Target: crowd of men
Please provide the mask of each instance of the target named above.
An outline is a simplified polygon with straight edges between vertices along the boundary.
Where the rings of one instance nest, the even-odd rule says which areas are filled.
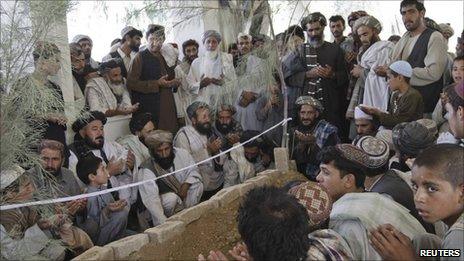
[[[407,32],[402,36],[392,36],[387,40],[380,40],[381,22],[364,11],[352,12],[346,20],[351,32],[345,36],[346,22],[342,16],[336,14],[328,19],[318,12],[312,13],[271,40],[268,36],[240,33],[225,53],[221,51],[221,34],[214,30],[204,31],[201,43],[190,39],[181,44],[183,59],[179,59],[179,44],[165,42],[165,27],[150,24],[144,34],[130,25],[122,29],[120,38],[114,40],[107,55],[99,63],[92,58],[93,39],[84,35],[76,35],[70,44],[74,100],[85,103],[81,117],[71,124],[74,135],[72,144],[65,139],[67,120],[60,105],[47,119],[30,120],[44,122],[40,144],[31,147],[41,155],[41,164],[19,168],[1,177],[2,202],[15,203],[31,200],[41,191],[48,191],[48,197],[76,196],[154,179],[141,185],[54,205],[53,216],[29,206],[0,212],[2,256],[8,259],[42,258],[59,260],[72,257],[95,245],[99,246],[163,223],[170,216],[210,198],[223,188],[239,184],[274,165],[273,148],[280,147],[285,136],[282,126],[227,153],[223,153],[234,145],[248,141],[284,119],[284,98],[288,99],[288,115],[295,119],[288,124],[288,154],[309,182],[288,184],[282,190],[272,187],[258,188],[248,193],[238,212],[238,229],[243,241],[228,253],[239,260],[283,260],[320,259],[333,260],[416,259],[422,249],[461,249],[460,259],[464,258],[464,185],[462,176],[464,156],[464,32],[458,40],[455,53],[448,53],[448,39],[455,33],[449,24],[438,24],[426,17],[424,4],[415,0],[402,0],[399,9]],[[30,81],[56,93],[60,100],[63,96],[60,87],[48,79],[60,70],[60,49],[53,43],[39,42],[34,51],[35,72],[15,84],[8,95],[20,92],[24,82]],[[131,133],[114,141],[106,140],[104,129],[107,119],[118,115],[131,115],[129,126]],[[269,51],[278,53],[278,70],[266,71]],[[223,260],[226,256],[213,250],[206,259]],[[335,42],[324,41],[325,26],[330,28]],[[200,43],[206,51],[199,56]],[[148,43],[141,48],[143,36]]]

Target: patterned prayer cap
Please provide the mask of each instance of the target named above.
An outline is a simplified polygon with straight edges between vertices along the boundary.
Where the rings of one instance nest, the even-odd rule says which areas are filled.
[[[297,106],[307,105],[311,105],[312,106],[319,111],[322,112],[324,108],[323,107],[320,101],[310,96],[301,96],[297,98],[296,102],[295,102]]]
[[[360,11],[355,11],[351,13],[350,14],[348,17],[347,22],[348,20],[348,24],[353,21],[353,22],[360,18],[361,17],[368,16],[367,12],[366,12],[362,10],[358,10]]]
[[[204,43],[207,38],[212,37],[217,38],[215,39],[219,42],[217,43],[221,42],[222,38],[220,33],[218,31],[214,30],[208,30],[203,33],[202,42]]]
[[[356,33],[359,27],[363,26],[363,25],[377,30],[378,34],[379,33],[382,31],[382,27],[380,21],[375,18],[376,17],[370,16],[364,16],[356,20],[353,26],[353,31],[356,35]]]
[[[388,144],[384,141],[380,139],[370,136],[365,136],[360,138],[356,144],[356,146],[364,151],[368,155],[369,159],[368,164],[364,166],[371,169],[376,169],[382,167],[389,162],[389,148]]]
[[[201,108],[203,108],[210,109],[208,104],[204,102],[200,101],[195,101],[187,107],[186,111],[189,118],[190,119],[191,119],[196,116],[196,111]]]
[[[437,136],[438,134],[438,130],[437,125],[435,121],[431,119],[427,119],[423,118],[416,121],[428,129],[428,130],[433,136]]]
[[[351,144],[339,144],[334,147],[338,150],[337,151],[341,153],[341,156],[348,160],[358,164],[361,164],[363,166],[367,166],[369,163],[369,157],[364,151],[357,147]]]
[[[332,201],[326,189],[315,182],[309,181],[296,186],[291,188],[288,193],[296,197],[299,203],[303,205],[306,209],[309,217],[309,222],[310,226],[317,226],[321,224],[329,218],[332,207]]]
[[[442,23],[438,25],[440,29],[440,31],[444,34],[446,33],[450,35],[450,37],[454,35],[454,31],[452,27],[451,27],[449,23]]]
[[[302,19],[301,23],[301,27],[305,30],[307,29],[306,26],[309,23],[320,22],[321,26],[323,26],[323,27],[327,25],[327,21],[325,17],[322,13],[318,12],[313,12],[315,13],[311,13],[307,16]]]
[[[170,132],[162,130],[155,130],[151,132],[150,132],[146,138],[145,139],[145,143],[148,148],[153,150],[157,149],[160,145],[164,143],[168,143],[172,144],[173,136],[174,135]]]
[[[378,139],[382,140],[388,144],[390,150],[394,150],[394,146],[392,138],[392,130],[383,129],[378,131],[375,137]]]
[[[397,125],[393,128],[392,133],[392,138],[395,148],[404,154],[414,157],[418,155],[421,151],[431,146],[435,143],[435,136],[430,133],[428,129],[420,123],[416,122],[405,122]]]

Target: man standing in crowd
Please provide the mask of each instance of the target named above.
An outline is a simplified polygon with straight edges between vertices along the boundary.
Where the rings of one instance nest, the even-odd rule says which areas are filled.
[[[424,101],[424,113],[428,114],[432,113],[439,98],[439,95],[443,87],[443,81],[442,77],[445,70],[447,59],[447,47],[446,42],[441,33],[426,27],[424,20],[426,10],[422,2],[415,0],[403,0],[400,6],[400,10],[405,27],[407,31],[396,45],[392,55],[392,61],[403,60],[409,62],[413,69],[411,80],[411,86],[419,91]],[[382,70],[387,70],[384,66]]]
[[[338,15],[335,15],[329,18],[329,27],[332,34],[334,38],[334,43],[340,46],[340,48],[344,51],[345,55],[345,57],[351,57],[353,52],[353,40],[351,37],[347,37],[343,35],[344,32],[346,27],[345,22],[345,21],[342,16]],[[348,59],[346,59],[347,61],[348,63]],[[354,59],[350,59],[350,61],[352,60]]]
[[[172,75],[168,76],[167,65],[165,60],[161,54],[160,51],[165,39],[164,27],[159,25],[152,25],[146,33],[148,44],[147,48],[136,55],[133,61],[128,75],[127,84],[128,89],[132,91],[132,102],[141,104],[138,112],[142,113],[147,112],[151,113],[155,124],[161,129],[170,131],[174,133],[177,131],[177,118],[174,98],[173,95],[173,89],[178,87],[181,82]]]
[[[304,174],[314,181],[315,177],[315,174],[318,168],[317,154],[319,150],[327,146],[332,146],[340,142],[337,128],[323,119],[322,113],[324,109],[321,102],[310,96],[302,96],[297,99],[296,104],[298,111],[298,122],[296,126],[290,130],[290,158],[295,159],[297,165],[298,171]]]
[[[302,95],[308,95],[312,96],[320,101],[325,109],[323,115],[326,120],[341,129],[343,119],[341,112],[345,110],[341,104],[343,104],[341,99],[345,96],[348,80],[343,51],[336,44],[325,42],[323,34],[324,29],[327,24],[325,17],[320,13],[316,12],[311,14],[303,19],[301,23],[302,27],[307,31],[308,38],[308,42],[300,46],[297,50],[286,57],[283,62],[283,68],[285,80],[289,88],[289,107],[294,108],[296,98]]]
[[[121,74],[124,65],[121,59],[117,58],[113,58],[100,64],[99,70],[102,77],[96,77],[89,80],[85,90],[86,103],[91,111],[100,111],[104,113],[106,117],[110,117],[120,115],[127,115],[135,112],[138,108],[138,104],[132,105],[128,91],[125,85],[125,81]]]
[[[126,26],[128,27],[123,28],[121,32],[121,43],[117,50],[109,54],[104,60],[112,58],[121,58],[124,64],[121,68],[122,77],[127,78],[128,76],[128,70],[129,72],[134,58],[138,51],[141,44],[141,39],[143,36],[142,32],[131,26]]]
[[[80,45],[84,53],[85,57],[85,61],[86,67],[89,67],[95,70],[97,70],[99,66],[99,63],[94,60],[91,56],[93,46],[93,42],[91,38],[89,36],[85,35],[76,35],[72,40],[73,43],[76,43]]]
[[[222,39],[221,35],[216,30],[208,30],[203,33],[202,41],[206,50],[205,54],[199,57],[193,61],[187,78],[189,83],[195,94],[195,99],[205,102],[215,107],[218,101],[223,98],[225,94],[234,96],[235,91],[233,87],[236,78],[235,71],[233,64],[233,60],[231,55],[220,51],[219,45]],[[230,82],[229,85],[232,84],[232,89],[225,86],[225,82]]]
[[[85,89],[85,80],[83,74],[85,66],[85,57],[83,52],[79,44],[75,43],[69,44],[70,54],[71,66],[73,78],[73,84],[74,100],[76,101],[80,100],[85,103],[83,94]]]

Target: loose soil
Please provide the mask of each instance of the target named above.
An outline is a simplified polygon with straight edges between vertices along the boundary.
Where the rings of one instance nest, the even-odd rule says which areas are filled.
[[[225,255],[238,242],[241,240],[237,230],[236,215],[241,199],[238,199],[225,206],[220,207],[210,212],[205,214],[199,219],[187,225],[185,230],[182,234],[171,239],[161,244],[148,244],[144,246],[137,252],[130,256],[130,260],[196,260],[199,254],[202,253],[206,256],[210,250],[221,250]],[[297,180],[307,180],[304,176],[296,172],[288,172],[272,180],[272,184],[276,186],[281,187],[290,181]]]

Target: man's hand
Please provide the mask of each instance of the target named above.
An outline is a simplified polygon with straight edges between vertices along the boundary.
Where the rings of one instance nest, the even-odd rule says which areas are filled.
[[[185,201],[186,197],[187,197],[188,191],[191,185],[192,184],[187,183],[183,183],[180,188],[179,191],[178,196],[179,194],[179,197],[183,200],[181,201]]]
[[[180,86],[181,85],[181,81],[178,79],[174,79],[170,81],[168,81],[168,86],[171,88],[176,88]]]
[[[212,83],[212,78],[206,77],[203,76],[205,75],[202,75],[200,81],[200,88],[202,88],[206,87]]]
[[[124,199],[120,199],[120,200],[109,203],[107,207],[108,207],[109,211],[114,212],[121,211],[127,204],[126,200]]]
[[[74,200],[66,203],[67,214],[73,216],[77,213],[81,211],[85,208],[87,203],[87,199],[77,199],[79,200]]]
[[[50,114],[47,120],[51,122],[55,123],[59,125],[66,126],[67,122],[67,118],[64,115],[60,114]]]
[[[261,151],[261,158],[262,162],[265,167],[269,166],[271,162],[271,156],[268,154]]]
[[[332,67],[330,65],[325,65],[323,68],[322,66],[316,67],[318,76],[324,78],[329,79],[334,77],[334,73]]]
[[[214,250],[210,251],[208,256],[207,259],[201,254],[198,256],[198,261],[207,261],[205,260],[212,261],[226,261],[228,260],[226,256],[220,251],[212,251]]]
[[[367,114],[376,116],[380,115],[381,111],[378,109],[374,107],[362,105],[360,105],[360,109]]]
[[[216,85],[221,86],[224,84],[224,80],[222,75],[220,78],[211,78],[212,83]]]
[[[229,254],[236,260],[241,261],[251,261],[252,259],[249,254],[246,245],[243,243],[237,243],[236,246],[234,246],[232,250],[229,250]]]
[[[122,159],[116,160],[115,161],[115,157],[112,157],[109,161],[106,167],[108,171],[110,176],[114,176],[118,174],[120,174],[123,169],[125,163]]]
[[[208,142],[207,144],[207,148],[208,150],[212,155],[217,154],[222,146],[222,140],[219,138],[218,138],[211,142]]]
[[[134,167],[135,159],[135,157],[131,150],[128,150],[127,158],[126,160],[126,164],[127,168],[131,170],[132,171]]]
[[[307,134],[302,133],[299,131],[295,130],[295,134],[297,138],[300,142],[309,143],[313,143],[317,140],[316,139],[314,135],[309,133]]]
[[[242,107],[247,107],[250,103],[254,102],[257,98],[257,94],[251,91],[243,91],[241,95],[241,98],[239,104]]]
[[[378,76],[385,77],[387,76],[387,72],[388,68],[387,66],[379,66],[375,68],[374,71]]]
[[[350,73],[351,73],[351,75],[357,78],[358,78],[362,75],[364,68],[361,66],[357,64],[353,66],[353,68]]]
[[[356,57],[356,53],[352,52],[347,52],[345,55],[345,60],[347,63],[351,63]]]
[[[169,83],[171,82],[167,80],[168,75],[164,75],[159,79],[158,80],[158,85],[163,88],[169,88]]]
[[[371,231],[370,230],[369,238],[370,242],[373,247],[384,260],[414,260],[416,259],[414,251],[412,245],[411,240],[405,235],[389,224],[385,224]]]
[[[226,135],[226,137],[231,145],[235,144],[235,143],[239,142],[240,138],[240,136],[236,133],[230,133]]]
[[[133,105],[129,107],[130,113],[133,113],[138,110],[140,105],[139,103],[137,103],[133,104]]]
[[[38,221],[37,220],[37,225],[43,230],[45,230],[53,228],[57,228],[59,227],[66,222],[67,216],[63,214],[56,214],[52,216],[47,218],[43,218]]]
[[[316,68],[313,68],[305,73],[306,78],[311,79],[313,79],[321,76],[318,75],[318,70],[317,68],[319,67],[314,67]]]

